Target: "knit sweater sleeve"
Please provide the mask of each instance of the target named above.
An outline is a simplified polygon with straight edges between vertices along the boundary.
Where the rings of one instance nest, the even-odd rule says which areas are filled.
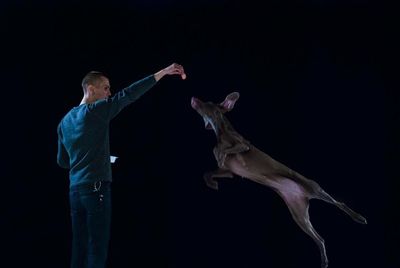
[[[99,117],[107,122],[114,118],[123,108],[130,104],[134,102],[138,99],[156,84],[156,79],[155,81],[154,75],[150,75],[140,80],[121,90],[111,97],[107,99],[97,101],[93,103],[88,106],[89,110],[94,113]]]

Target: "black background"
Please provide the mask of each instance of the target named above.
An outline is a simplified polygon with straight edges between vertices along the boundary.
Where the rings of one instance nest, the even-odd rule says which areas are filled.
[[[399,118],[397,16],[395,8],[382,1],[331,1],[313,0],[252,2],[248,1],[158,1],[2,1],[0,5],[2,112],[2,182],[1,193],[2,267],[69,267],[71,231],[69,213],[67,172],[56,165],[57,136],[56,127],[61,117],[81,100],[80,80],[90,70],[104,71],[108,76],[114,92],[175,62],[182,64],[188,74],[185,82],[176,76],[163,78],[155,87],[135,103],[124,110],[111,123],[111,153],[120,157],[114,165],[112,233],[109,255],[109,267],[229,267],[234,268],[277,267],[320,267],[318,247],[293,221],[283,201],[270,189],[238,177],[220,180],[220,191],[214,191],[206,187],[202,178],[203,172],[217,168],[212,152],[215,141],[214,133],[204,129],[203,120],[190,108],[190,97],[195,96],[206,101],[221,102],[229,92],[239,91],[241,96],[234,110],[227,115],[237,131],[266,153],[307,177],[315,180],[330,194],[367,218],[369,225],[359,225],[334,206],[317,200],[311,200],[310,213],[312,224],[325,240],[330,267],[399,267],[398,248],[399,237],[397,185],[397,165],[399,158]]]

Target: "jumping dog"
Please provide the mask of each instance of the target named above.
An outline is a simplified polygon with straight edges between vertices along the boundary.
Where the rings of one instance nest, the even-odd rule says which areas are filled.
[[[319,184],[312,180],[306,178],[300,174],[277,161],[265,153],[255,147],[238,133],[234,129],[226,117],[225,113],[232,110],[239,97],[239,92],[233,92],[227,96],[223,102],[219,104],[208,102],[204,102],[192,96],[191,103],[192,108],[198,112],[202,117],[205,124],[205,128],[214,130],[217,140],[217,144],[213,150],[214,155],[218,164],[218,169],[214,171],[205,173],[204,178],[207,185],[211,188],[217,190],[219,185],[214,178],[227,177],[232,178],[234,174],[251,180],[271,188],[280,195],[285,202],[289,209],[293,218],[300,228],[312,238],[318,246],[321,254],[321,268],[327,268],[328,262],[324,241],[322,237],[318,234],[311,224],[308,211],[309,205],[309,200],[314,198],[322,200],[332,204],[336,206],[345,212],[355,221],[362,224],[368,223],[365,218],[352,210],[343,203],[337,201],[322,189]]]

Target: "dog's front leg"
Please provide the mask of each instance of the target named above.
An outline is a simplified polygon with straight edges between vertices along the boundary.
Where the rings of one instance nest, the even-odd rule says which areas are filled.
[[[204,174],[204,179],[208,187],[209,187],[215,190],[218,190],[218,182],[213,179],[215,178],[226,177],[233,178],[233,175],[229,170],[220,168],[214,171],[208,172]]]
[[[217,162],[219,168],[223,169],[224,167],[224,163],[226,156],[226,154],[221,150],[219,146],[217,147],[218,146],[214,147],[213,152],[214,155]]]
[[[214,148],[213,152],[218,164],[218,167],[223,168],[225,167],[224,164],[226,157],[229,154],[237,154],[248,151],[250,148],[247,144],[239,143],[231,147],[225,148],[223,146],[219,146]],[[241,164],[245,164],[242,158],[240,158],[240,161],[243,163]]]
[[[229,154],[240,153],[248,151],[250,148],[249,146],[243,143],[238,143],[233,146],[229,148],[227,148],[223,151],[225,154]]]

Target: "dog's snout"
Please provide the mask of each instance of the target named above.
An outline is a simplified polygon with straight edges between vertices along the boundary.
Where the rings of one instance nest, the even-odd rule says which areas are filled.
[[[199,100],[197,98],[193,97],[191,99],[191,105],[195,110],[199,105]]]

